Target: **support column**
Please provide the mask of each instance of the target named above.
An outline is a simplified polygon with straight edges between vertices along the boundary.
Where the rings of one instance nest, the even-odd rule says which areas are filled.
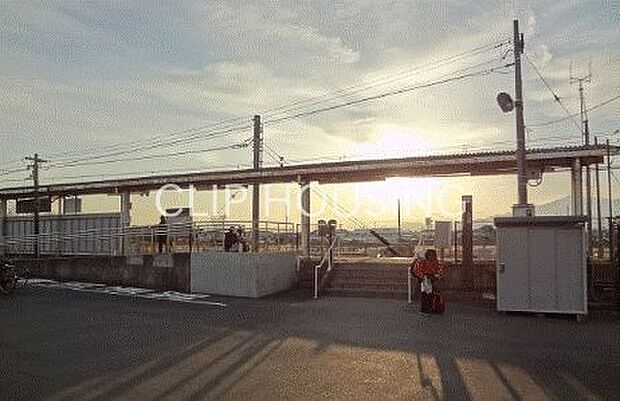
[[[120,228],[125,235],[121,235],[121,246],[122,254],[127,256],[129,253],[129,243],[128,238],[126,234],[126,229],[130,226],[131,222],[130,215],[131,205],[130,196],[130,192],[122,192],[120,195]]]
[[[310,212],[311,208],[310,199],[310,182],[301,182],[300,185],[301,214],[300,247],[302,252],[302,256],[309,258],[310,256]]]
[[[7,205],[7,199],[1,199],[0,202],[0,255],[5,255],[5,243],[4,243],[6,232],[6,227]]]
[[[571,212],[572,215],[583,215],[583,191],[582,172],[582,168],[581,163],[579,157],[573,160],[573,165],[571,169],[571,203],[572,207]]]
[[[463,195],[462,198],[462,255],[462,272],[463,286],[466,288],[473,288],[473,275],[474,271],[473,262],[473,199],[471,195]]]

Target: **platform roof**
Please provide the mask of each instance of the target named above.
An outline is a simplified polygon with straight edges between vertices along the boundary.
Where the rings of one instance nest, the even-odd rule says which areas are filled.
[[[451,176],[470,175],[474,176],[512,174],[516,173],[516,159],[514,150],[438,155],[385,159],[343,161],[306,164],[288,165],[281,167],[268,167],[257,170],[252,169],[209,171],[183,174],[159,175],[95,181],[41,185],[39,194],[54,196],[65,195],[104,194],[127,192],[146,192],[160,188],[163,184],[176,184],[182,187],[192,184],[198,188],[209,189],[215,186],[284,183],[317,181],[321,183],[340,183],[374,181],[379,181],[394,177]],[[527,167],[547,172],[570,167],[578,158],[583,166],[603,162],[608,150],[605,145],[591,146],[585,146],[530,149],[527,152]],[[34,187],[14,187],[12,188],[0,188],[0,199],[15,199],[35,196]],[[610,148],[611,155],[618,155],[620,148],[615,146]]]

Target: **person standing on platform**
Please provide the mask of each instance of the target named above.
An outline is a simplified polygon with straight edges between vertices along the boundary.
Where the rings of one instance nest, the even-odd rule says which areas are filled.
[[[224,240],[224,248],[225,252],[227,252],[236,251],[235,247],[237,243],[238,239],[238,236],[235,227],[231,226],[227,232],[225,233]]]
[[[165,245],[167,249],[167,227],[166,220],[164,216],[160,216],[160,221],[156,228],[156,235],[158,243],[158,253],[162,253]]]
[[[420,283],[420,293],[421,306],[420,311],[424,314],[428,314],[433,312],[433,297],[437,290],[436,286],[438,281],[443,276],[443,269],[441,264],[438,260],[436,251],[433,249],[429,249],[425,252],[424,259],[416,260],[413,267],[413,273]]]

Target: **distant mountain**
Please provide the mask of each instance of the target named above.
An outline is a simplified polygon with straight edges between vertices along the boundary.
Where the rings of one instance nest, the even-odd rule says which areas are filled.
[[[568,196],[543,204],[536,205],[536,215],[570,215],[571,200],[569,196]],[[601,216],[606,219],[609,215],[608,199],[601,198]],[[613,215],[620,215],[620,199],[614,199],[612,202]],[[592,199],[592,215],[594,219],[598,218],[595,196]],[[585,198],[584,200],[584,213],[585,211]]]

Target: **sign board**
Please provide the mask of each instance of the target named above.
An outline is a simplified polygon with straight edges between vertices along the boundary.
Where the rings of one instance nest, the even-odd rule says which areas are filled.
[[[435,246],[441,248],[447,248],[451,247],[451,240],[453,223],[448,221],[435,221]]]
[[[82,209],[82,199],[80,198],[74,197],[76,198],[68,198],[64,199],[63,204],[64,215],[65,214],[74,214],[81,213]]]
[[[16,213],[21,214],[34,213],[35,211],[42,212],[51,212],[51,199],[48,197],[35,199],[36,198],[28,199],[23,199],[17,200],[16,205]]]

